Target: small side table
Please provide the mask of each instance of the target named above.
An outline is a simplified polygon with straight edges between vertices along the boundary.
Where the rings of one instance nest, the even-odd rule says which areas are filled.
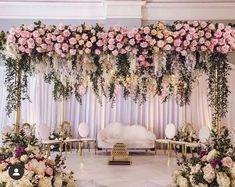
[[[90,138],[80,138],[82,139],[78,139],[80,140],[79,143],[79,148],[80,156],[82,156],[82,149],[83,143],[87,143],[87,146],[90,153],[90,144],[93,143],[94,143],[95,149],[95,155],[96,153],[97,146],[96,143],[96,139]]]

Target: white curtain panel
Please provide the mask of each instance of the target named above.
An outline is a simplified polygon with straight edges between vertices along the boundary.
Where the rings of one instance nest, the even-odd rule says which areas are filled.
[[[139,124],[154,132],[158,138],[164,137],[164,132],[165,126],[169,123],[173,123],[178,127],[182,126],[182,108],[178,106],[173,97],[167,102],[162,104],[157,96],[153,98],[149,98],[147,102],[142,105],[137,104],[129,97],[126,101],[121,94],[117,96],[116,102],[112,105],[106,98],[102,97],[102,105],[98,102],[96,97],[92,90],[89,90],[87,94],[83,97],[83,101],[81,106],[76,100],[74,96],[64,103],[65,113],[64,120],[71,121],[73,136],[77,138],[79,122],[85,122],[89,125],[90,131],[90,137],[96,137],[97,132],[110,123],[115,121],[123,123],[127,125]],[[21,109],[21,118],[22,122],[28,122],[32,124],[46,125],[52,130],[59,127],[61,119],[61,102],[54,101],[52,92],[53,86],[45,83],[42,75],[37,75],[29,78],[29,93],[31,101],[23,101]],[[193,124],[194,128],[197,130],[203,126],[211,126],[211,111],[208,106],[207,95],[207,86],[206,76],[201,76],[198,86],[194,88],[191,100],[191,104],[187,107],[187,121]],[[4,126],[13,124],[15,120],[15,113],[11,114],[8,118],[5,111],[7,93],[4,83],[5,75],[5,71],[4,67],[0,67],[0,104],[1,108],[0,115],[0,128],[2,129]],[[229,105],[227,118],[222,121],[230,127],[235,126],[234,122],[235,120],[235,98],[232,97],[235,92],[235,72],[233,69],[229,81],[231,93],[229,100]]]

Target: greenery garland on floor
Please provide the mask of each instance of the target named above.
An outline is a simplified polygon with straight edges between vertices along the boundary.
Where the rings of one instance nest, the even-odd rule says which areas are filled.
[[[46,25],[40,22],[27,26],[24,25],[12,28],[7,33],[1,32],[0,37],[0,50],[6,66],[6,84],[8,93],[6,110],[8,114],[15,110],[17,103],[21,103],[22,99],[29,99],[28,94],[28,77],[38,73],[43,74],[46,82],[54,84],[53,94],[55,99],[59,99],[63,98],[68,99],[74,94],[79,102],[82,103],[82,96],[86,94],[88,88],[92,88],[95,93],[98,97],[105,96],[114,101],[118,92],[122,92],[124,97],[132,97],[134,101],[141,103],[145,102],[148,98],[157,95],[164,103],[170,96],[175,96],[177,102],[180,106],[190,103],[190,98],[193,88],[197,83],[198,78],[201,74],[206,72],[208,75],[209,90],[208,95],[210,106],[214,109],[213,116],[213,122],[215,125],[216,118],[224,117],[227,111],[229,89],[227,83],[230,67],[227,60],[227,54],[235,49],[235,32],[232,28],[221,23],[215,24],[203,21],[185,22],[179,21],[169,25],[160,22],[153,25],[128,30],[127,28],[118,26],[112,26],[107,30],[100,24],[93,25],[82,24],[77,26],[60,24],[59,26],[51,25]],[[15,78],[18,73],[21,73],[20,84],[17,84]],[[17,90],[20,90],[20,97],[17,97]],[[215,77],[215,70],[219,72]]]

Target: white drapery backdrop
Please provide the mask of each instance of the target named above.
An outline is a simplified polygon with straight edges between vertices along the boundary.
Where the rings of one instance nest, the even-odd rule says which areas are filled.
[[[114,105],[108,102],[108,99],[102,97],[102,105],[98,102],[94,93],[90,89],[87,94],[83,98],[82,106],[76,100],[74,96],[64,103],[65,115],[63,120],[71,121],[73,136],[77,138],[79,122],[85,122],[89,125],[90,131],[90,137],[96,137],[97,132],[102,129],[111,122],[117,121],[128,125],[139,124],[154,132],[158,138],[163,137],[165,126],[169,123],[173,123],[179,128],[182,124],[182,108],[178,106],[172,97],[168,102],[162,104],[157,96],[153,98],[149,98],[147,102],[142,105],[137,105],[130,97],[126,100],[119,94]],[[21,118],[22,122],[26,122],[33,124],[48,125],[52,130],[59,127],[61,120],[61,102],[54,101],[52,93],[53,86],[45,83],[41,74],[29,78],[29,94],[32,102],[23,101],[21,109]],[[187,108],[187,121],[193,124],[196,130],[205,125],[210,126],[211,124],[211,110],[208,106],[207,95],[207,85],[206,76],[202,76],[199,81],[199,85],[194,89],[192,94],[191,103]],[[9,118],[5,111],[7,91],[4,84],[5,74],[5,68],[0,66],[0,105],[1,109],[0,114],[0,126],[1,130],[5,125],[12,125],[15,121],[15,113],[11,114]],[[233,95],[235,91],[235,71],[232,69],[229,81],[231,93],[229,100],[229,112],[226,119],[222,122],[230,127],[235,126],[234,122],[235,120],[235,99]]]

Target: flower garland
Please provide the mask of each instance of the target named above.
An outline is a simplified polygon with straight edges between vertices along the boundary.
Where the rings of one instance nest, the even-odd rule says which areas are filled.
[[[37,140],[34,136],[30,137],[26,136],[26,135],[22,129],[19,134],[12,133],[12,131],[7,133],[3,134],[4,138],[3,137],[4,142],[3,147],[0,148],[0,186],[4,187],[6,186],[29,187],[33,186],[44,187],[76,187],[75,181],[73,177],[73,173],[64,166],[64,162],[58,155],[55,160],[47,158],[42,154],[41,145],[37,141]],[[11,179],[8,173],[9,167],[16,164],[23,166],[24,170],[24,175],[21,179],[17,180]]]
[[[59,26],[51,25],[46,25],[40,22],[27,26],[23,25],[18,27],[11,28],[7,34],[2,33],[0,39],[0,48],[5,59],[7,68],[6,83],[8,92],[7,101],[7,111],[9,115],[15,109],[17,103],[16,90],[21,89],[21,99],[28,99],[27,90],[27,78],[33,73],[42,73],[48,83],[54,83],[54,90],[53,92],[55,99],[68,98],[74,93],[80,103],[82,100],[82,96],[86,93],[88,88],[91,87],[99,98],[103,95],[114,101],[117,93],[121,87],[124,98],[130,96],[136,101],[141,103],[147,100],[149,96],[160,95],[162,102],[166,101],[170,96],[175,95],[178,104],[183,105],[189,103],[193,85],[197,81],[197,77],[206,71],[209,75],[209,98],[211,106],[216,106],[212,97],[214,92],[212,84],[213,82],[212,61],[216,60],[215,56],[220,56],[224,64],[220,66],[220,70],[223,74],[225,80],[227,79],[229,68],[226,57],[228,53],[235,48],[235,32],[232,28],[221,23],[215,24],[203,21],[185,22],[176,22],[172,25],[168,25],[160,22],[153,25],[128,30],[127,28],[118,26],[112,26],[106,31],[102,25],[98,24],[94,26],[83,24],[77,26],[60,24]],[[218,100],[223,103],[215,113],[223,116],[226,112],[227,97],[229,93],[226,82],[224,85],[226,88],[223,92],[221,85],[218,91],[221,96]],[[21,84],[20,89],[15,82],[15,76],[17,72],[21,72]]]

